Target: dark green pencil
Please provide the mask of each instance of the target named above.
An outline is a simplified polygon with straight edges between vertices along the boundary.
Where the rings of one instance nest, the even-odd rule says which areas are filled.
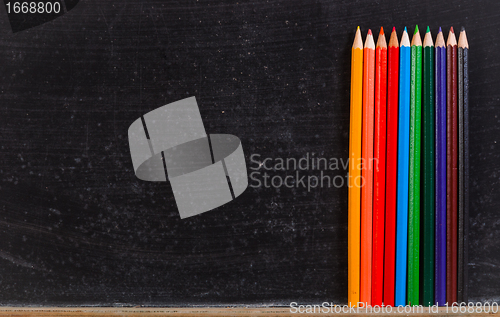
[[[434,102],[434,46],[429,26],[427,28],[423,43],[423,92],[422,96],[423,128],[423,151],[422,181],[423,185],[422,202],[422,212],[423,232],[422,236],[423,252],[423,258],[422,263],[423,267],[422,290],[423,295],[422,302],[423,306],[429,306],[434,304],[434,264],[435,210],[434,212],[435,178],[434,149],[435,145]]]

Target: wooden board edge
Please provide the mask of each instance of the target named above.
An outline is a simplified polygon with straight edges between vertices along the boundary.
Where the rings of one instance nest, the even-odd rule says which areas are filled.
[[[110,307],[84,307],[80,308],[70,307],[0,307],[0,316],[25,317],[31,316],[52,317],[65,317],[116,316],[144,317],[151,316],[181,316],[185,317],[192,316],[255,316],[259,315],[272,316],[295,316],[299,315],[316,316],[326,316],[365,315],[368,313],[363,309],[348,313],[327,313],[317,310],[316,313],[305,313],[294,312],[288,307],[185,307],[126,307],[122,308]],[[412,313],[404,313],[404,315],[425,316],[461,316],[465,315],[472,316],[495,316],[500,315],[500,313],[472,312],[474,313],[453,313],[450,308],[439,308],[438,312],[431,312],[426,308],[422,311],[416,311]],[[392,313],[372,312],[368,315],[381,316],[386,316],[403,315],[392,310]]]

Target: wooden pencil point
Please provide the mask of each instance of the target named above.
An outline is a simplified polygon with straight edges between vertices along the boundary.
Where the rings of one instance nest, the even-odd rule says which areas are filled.
[[[375,45],[372,33],[371,34],[371,30],[369,30],[365,41],[365,45],[364,48],[367,49],[375,49]]]
[[[462,26],[462,29],[459,36],[458,47],[463,48],[469,48],[468,42],[465,30]]]
[[[417,27],[413,36],[411,45],[414,46],[421,46],[422,44],[421,38],[417,25]]]
[[[454,32],[453,31],[453,26],[450,30],[448,37],[447,44],[447,46],[453,46],[457,45],[456,37]]]
[[[407,31],[406,26],[402,36],[400,46],[403,47],[409,47],[410,45],[409,37]]]
[[[427,32],[425,35],[423,45],[425,47],[430,47],[434,46],[432,38],[431,32]]]
[[[389,42],[389,47],[399,47],[399,43],[396,30],[395,31],[395,27],[393,27],[393,32],[392,30],[391,36]]]
[[[443,34],[441,28],[440,29],[440,30],[437,36],[435,46],[438,47],[444,47],[446,46],[445,43]]]
[[[387,48],[387,44],[385,35],[382,29],[378,37],[377,44],[376,48]]]
[[[363,48],[363,44],[362,39],[361,32],[359,28],[359,26],[356,32],[354,42],[352,48],[355,49],[361,49]]]

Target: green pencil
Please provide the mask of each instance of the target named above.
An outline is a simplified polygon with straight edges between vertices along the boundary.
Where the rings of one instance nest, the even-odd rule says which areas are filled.
[[[410,98],[410,142],[409,165],[409,183],[408,236],[408,279],[407,294],[408,305],[419,305],[419,292],[420,230],[420,161],[421,127],[421,106],[422,74],[422,44],[418,26],[416,26],[411,45],[411,75]]]
[[[422,212],[423,232],[422,236],[423,252],[423,277],[422,281],[423,297],[423,306],[429,306],[434,304],[434,261],[435,213],[434,206],[435,181],[434,148],[435,144],[434,115],[434,54],[434,46],[431,33],[429,27],[427,28],[423,43],[423,101],[422,105],[423,109],[423,169],[422,173],[423,185],[423,207]]]

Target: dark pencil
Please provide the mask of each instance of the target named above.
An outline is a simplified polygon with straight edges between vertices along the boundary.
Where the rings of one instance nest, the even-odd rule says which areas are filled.
[[[447,132],[446,125],[446,46],[441,28],[439,28],[439,32],[436,39],[435,48],[435,56],[436,68],[435,66],[436,102],[435,108],[436,114],[436,211],[435,236],[436,240],[435,245],[435,303],[439,306],[443,306],[446,302],[446,205],[447,201],[446,196],[446,171],[446,159],[447,145],[446,136]]]
[[[469,214],[469,70],[468,53],[469,45],[466,36],[465,29],[463,32],[465,41],[464,56],[464,129],[464,220],[464,277],[463,300],[464,302],[468,303],[468,260]]]
[[[452,26],[448,35],[447,48],[447,301],[449,306],[457,301],[457,233],[458,225],[457,220],[458,166],[458,118],[457,95],[457,43],[453,28]]]
[[[468,45],[465,30],[462,28],[459,39],[458,46],[458,96],[459,140],[459,148],[458,152],[459,164],[459,171],[458,184],[459,188],[458,197],[458,238],[457,285],[457,297],[458,303],[465,302],[464,295],[464,290],[466,285],[465,274],[467,262],[465,256],[465,252],[467,238],[465,234],[465,225],[468,220],[465,216],[465,211],[466,183],[468,183],[468,178],[466,181],[465,150],[465,108],[465,81],[466,77],[465,72],[465,53],[468,49]]]
[[[463,116],[463,48],[458,48],[457,57],[458,61],[457,72],[458,85],[457,89],[458,97],[458,173],[459,171],[458,178],[458,243],[457,266],[457,299],[459,303],[462,301],[463,279],[463,223],[464,225],[463,216],[463,157],[464,159],[463,150],[463,123],[464,125]]]
[[[422,128],[423,140],[423,149],[422,182],[423,186],[422,201],[422,217],[423,229],[422,242],[423,250],[422,254],[423,262],[423,272],[422,287],[423,295],[422,300],[424,306],[434,305],[434,233],[435,213],[434,209],[435,181],[434,151],[435,143],[434,118],[434,47],[431,34],[429,27],[427,28],[423,44],[423,82],[422,105],[423,121]]]

